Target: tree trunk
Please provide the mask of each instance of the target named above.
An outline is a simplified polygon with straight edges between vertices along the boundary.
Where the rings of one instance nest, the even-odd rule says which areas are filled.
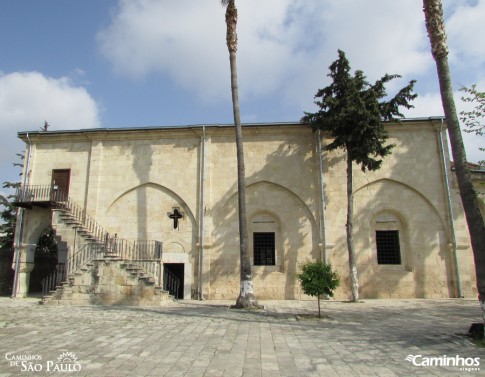
[[[240,244],[240,293],[236,303],[236,307],[249,307],[257,305],[254,295],[249,254],[248,241],[248,233],[246,215],[245,177],[245,169],[242,130],[240,119],[236,63],[236,53],[231,51],[230,56],[232,97],[236,138],[237,164],[238,196],[239,224]]]
[[[243,144],[242,129],[240,119],[240,113],[238,93],[237,68],[236,60],[237,42],[237,35],[236,31],[237,21],[237,10],[235,6],[234,0],[230,0],[226,10],[226,19],[227,31],[226,40],[229,53],[231,77],[231,84],[233,111],[236,136],[237,166],[238,194],[239,224],[240,246],[240,292],[236,302],[236,307],[240,308],[256,306],[258,305],[254,295],[249,254],[248,241],[248,235],[246,215],[245,176],[245,170]]]
[[[321,298],[320,300],[320,295],[317,295],[318,305],[318,318],[321,318],[321,307],[320,302]]]
[[[454,102],[450,71],[447,58],[448,52],[441,0],[424,0],[423,6],[428,34],[430,40],[433,56],[436,62],[442,102],[447,123],[449,136],[459,189],[469,230],[474,258],[478,292],[483,316],[485,321],[485,225],[478,206],[477,196],[472,184],[471,177],[467,165],[466,155]]]
[[[350,299],[354,302],[358,302],[359,296],[358,292],[359,288],[358,277],[356,263],[355,252],[353,240],[353,186],[352,165],[353,163],[351,153],[347,148],[347,198],[348,202],[347,215],[347,222],[346,226],[347,234],[347,243],[349,258],[349,267],[351,287],[352,299]]]

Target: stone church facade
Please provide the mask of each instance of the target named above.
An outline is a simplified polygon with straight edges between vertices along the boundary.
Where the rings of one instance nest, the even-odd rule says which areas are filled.
[[[235,299],[239,291],[239,256],[236,155],[233,127],[220,125],[121,129],[95,129],[72,131],[22,132],[18,135],[27,145],[25,181],[17,200],[22,212],[16,235],[18,258],[14,264],[17,274],[17,293],[27,296],[30,274],[35,265],[34,249],[40,234],[50,226],[54,228],[59,248],[58,264],[68,263],[92,242],[92,259],[103,248],[119,256],[116,263],[125,258],[115,253],[127,244],[131,253],[140,251],[140,245],[155,245],[158,270],[153,270],[155,285],[163,286],[162,271],[171,270],[181,281],[180,298]],[[361,298],[438,298],[476,295],[474,265],[466,222],[449,160],[443,118],[422,118],[389,125],[390,141],[396,146],[378,171],[364,173],[354,166],[354,238]],[[321,146],[329,142],[328,135],[315,133],[298,123],[248,124],[243,126],[246,169],[247,216],[254,287],[258,299],[306,299],[295,277],[301,264],[308,260],[327,260],[341,276],[342,283],[336,293],[337,300],[350,298],[346,236],[346,165],[344,152],[321,152]],[[115,277],[126,285],[117,293],[136,290],[126,287],[127,277]],[[86,260],[84,270],[95,267]]]

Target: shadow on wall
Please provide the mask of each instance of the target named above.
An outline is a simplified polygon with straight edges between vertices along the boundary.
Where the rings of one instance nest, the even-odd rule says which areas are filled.
[[[137,232],[136,238],[143,240],[148,240],[148,235],[147,229],[148,213],[147,188],[144,184],[150,181],[150,174],[152,163],[153,150],[151,144],[132,143],[132,153],[133,159],[132,164],[133,170],[141,184],[136,191]]]
[[[429,178],[442,185],[433,191],[436,196],[432,198],[436,203],[445,202],[444,191],[439,174],[443,174],[440,160],[420,158],[419,163],[419,173],[413,173],[413,166],[405,166],[413,161],[408,155],[413,152],[406,144],[399,148],[395,148],[392,155],[385,159],[381,171],[362,173],[359,166],[354,165],[354,240],[358,270],[361,298],[414,298],[437,297],[456,297],[456,282],[452,257],[447,245],[449,243],[447,227],[435,206],[426,196],[406,183],[416,181],[417,177],[423,172],[429,172]],[[345,226],[347,211],[345,206],[339,210],[333,209],[333,213],[338,212],[336,223],[332,224],[333,232],[328,236],[335,241],[335,246],[331,251],[329,261],[341,275],[341,285],[336,292],[336,296],[350,298],[349,268]],[[401,264],[379,264],[377,256],[376,231],[387,231],[398,230]],[[341,191],[345,192],[346,188],[342,183]]]
[[[249,248],[255,294],[258,299],[272,298],[277,299],[299,299],[302,293],[296,280],[298,265],[308,259],[317,259],[319,255],[319,235],[318,226],[314,213],[318,213],[318,176],[315,170],[319,168],[315,156],[312,137],[308,137],[308,144],[286,142],[281,142],[276,150],[268,155],[263,162],[256,161],[260,164],[259,169],[255,169],[255,160],[246,159],[246,171],[255,171],[246,176],[246,198],[249,239]],[[215,204],[212,210],[214,228],[212,237],[215,241],[210,251],[210,268],[205,273],[204,280],[211,285],[211,299],[236,299],[239,293],[240,276],[239,265],[240,258],[237,183],[234,183],[226,192],[221,201]],[[275,233],[275,259],[272,265],[254,266],[253,234],[265,230]],[[248,156],[257,149],[261,150],[262,145],[252,141],[245,144],[245,152]]]
[[[187,171],[187,176],[192,178],[196,183],[199,166],[198,161],[198,153],[187,153],[198,149],[197,138],[188,140],[170,139],[141,140],[133,141],[129,147],[132,158],[132,173],[135,185],[126,187],[125,183],[132,184],[132,180],[128,179],[120,185],[121,190],[106,210],[106,223],[110,225],[110,232],[117,233],[120,238],[132,240],[154,240],[163,242],[163,254],[171,253],[188,254],[192,265],[198,260],[198,250],[196,246],[198,231],[196,217],[198,213],[198,203],[189,203],[185,200],[184,195],[189,199],[198,197],[199,187],[195,187],[183,177],[179,178],[177,172],[182,168]],[[175,208],[183,214],[183,218],[179,219],[176,227],[173,219],[168,216],[173,213]],[[188,155],[195,158],[191,163],[187,163],[186,159]],[[193,175],[189,169],[194,166]],[[196,209],[189,207],[195,205]],[[194,194],[189,192],[195,190]]]

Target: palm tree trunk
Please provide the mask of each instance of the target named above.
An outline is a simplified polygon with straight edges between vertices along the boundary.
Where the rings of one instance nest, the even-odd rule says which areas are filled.
[[[349,265],[351,288],[352,298],[351,298],[353,302],[357,302],[359,298],[359,292],[358,294],[359,287],[357,270],[356,263],[354,244],[353,239],[353,177],[352,164],[353,164],[351,152],[347,148],[347,198],[348,202],[347,215],[347,222],[346,226],[347,234],[347,243],[349,258]]]
[[[474,258],[478,292],[483,316],[485,320],[485,226],[478,205],[476,192],[473,187],[467,164],[466,155],[454,102],[450,71],[447,57],[448,52],[441,0],[423,0],[423,7],[426,20],[426,24],[434,58],[436,63],[443,107],[447,123],[453,159],[455,166],[459,189],[469,230]]]
[[[242,308],[246,307],[257,306],[257,302],[254,295],[249,254],[248,239],[248,233],[246,215],[245,172],[242,129],[240,119],[240,113],[238,93],[237,66],[236,58],[237,44],[237,35],[236,31],[237,21],[237,11],[234,0],[229,0],[226,12],[226,19],[227,31],[226,40],[229,53],[230,63],[233,112],[236,135],[237,167],[238,189],[239,226],[240,242],[240,292],[236,302],[236,307]]]

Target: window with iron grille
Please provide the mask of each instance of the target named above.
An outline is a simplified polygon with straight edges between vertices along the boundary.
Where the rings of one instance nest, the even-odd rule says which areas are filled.
[[[376,236],[377,256],[378,264],[401,264],[401,259],[399,239],[399,231],[395,230],[391,230],[381,231],[376,231]]]
[[[275,265],[275,232],[259,232],[257,233],[253,233],[253,239],[254,261],[254,265]]]

